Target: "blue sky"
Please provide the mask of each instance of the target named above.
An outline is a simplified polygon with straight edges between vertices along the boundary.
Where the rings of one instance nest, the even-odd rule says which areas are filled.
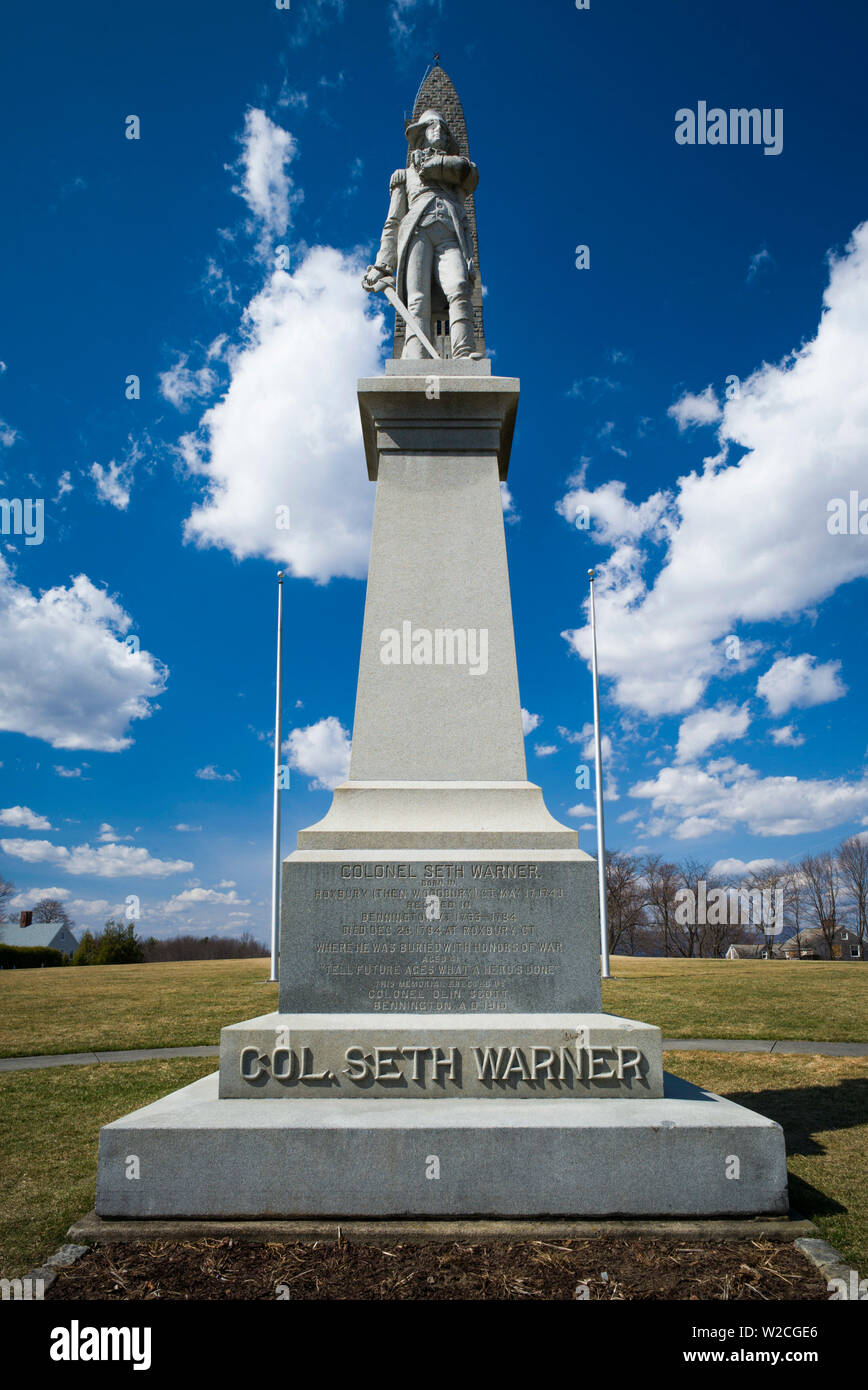
[[[59,890],[80,927],[141,899],[141,932],[268,930],[275,569],[286,565],[285,694],[292,786],[284,796],[284,847],[326,810],[351,734],[373,487],[365,478],[354,379],[381,369],[388,327],[358,282],[380,239],[390,172],[404,162],[403,120],[435,47],[461,95],[481,182],[476,196],[487,335],[496,370],[522,379],[506,527],[530,777],[593,854],[592,795],[573,786],[592,714],[586,627],[587,566],[596,564],[604,726],[610,739],[608,844],[738,868],[825,847],[868,826],[865,615],[868,535],[859,534],[859,502],[868,497],[868,242],[864,174],[866,12],[853,3],[594,0],[586,12],[569,3],[293,0],[287,12],[266,1],[128,5],[84,3],[71,7],[5,6],[0,52],[6,213],[0,225],[0,498],[44,498],[43,543],[12,533],[0,537],[0,872],[19,886],[18,906]],[[783,147],[677,144],[675,112],[698,105],[782,110]],[[830,533],[828,503],[856,491],[855,534]],[[274,526],[279,505],[291,507],[291,531]],[[589,246],[590,268],[576,269],[576,246]],[[129,115],[140,117],[140,139],[125,138]]]

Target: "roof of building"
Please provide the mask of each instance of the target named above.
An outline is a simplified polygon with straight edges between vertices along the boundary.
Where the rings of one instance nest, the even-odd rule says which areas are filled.
[[[767,949],[764,942],[757,943],[740,943],[734,944],[727,950],[726,955],[741,959],[762,958]],[[781,956],[781,948],[778,944],[772,947],[772,958]]]
[[[798,937],[794,934],[790,935],[784,943],[787,947],[795,948],[799,945],[803,949],[826,945],[826,938],[821,927],[810,927],[799,930]],[[833,938],[833,943],[849,942],[858,943],[858,934],[851,927],[843,926],[836,929]]]
[[[61,949],[68,953],[77,949],[78,941],[70,930],[61,922],[43,923],[39,922],[22,928],[16,923],[0,924],[0,943],[11,946],[26,947],[45,947]]]

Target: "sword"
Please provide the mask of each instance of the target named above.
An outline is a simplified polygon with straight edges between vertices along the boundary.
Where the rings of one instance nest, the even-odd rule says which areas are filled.
[[[383,292],[388,300],[419,339],[431,357],[437,360],[443,360],[423,330],[418,320],[404,304],[389,283],[388,278],[384,277],[369,288],[371,293]]]

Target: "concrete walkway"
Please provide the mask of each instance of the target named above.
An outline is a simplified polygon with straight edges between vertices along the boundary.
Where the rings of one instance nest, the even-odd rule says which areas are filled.
[[[0,1072],[105,1063],[118,1063],[179,1058],[219,1057],[219,1046],[182,1047],[40,1055],[25,1057],[0,1058]],[[850,1057],[868,1056],[868,1043],[821,1042],[797,1040],[667,1039],[663,1038],[663,1050],[780,1053]]]

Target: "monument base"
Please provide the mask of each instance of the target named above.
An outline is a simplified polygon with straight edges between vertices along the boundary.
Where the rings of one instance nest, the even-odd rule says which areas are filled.
[[[317,1099],[404,1099],[529,1098],[549,1101],[566,1099],[659,1098],[663,1096],[662,1040],[659,1028],[603,1013],[499,1014],[292,1014],[276,1012],[223,1028],[221,1032],[220,1099],[273,1099],[305,1102]]]
[[[667,1074],[663,1098],[540,1101],[536,1099],[321,1099],[311,1103],[219,1098],[217,1072],[101,1129],[96,1209],[99,1216],[120,1218],[417,1217],[421,1218],[542,1216],[645,1217],[785,1215],[788,1205],[784,1139],[779,1124]]]

